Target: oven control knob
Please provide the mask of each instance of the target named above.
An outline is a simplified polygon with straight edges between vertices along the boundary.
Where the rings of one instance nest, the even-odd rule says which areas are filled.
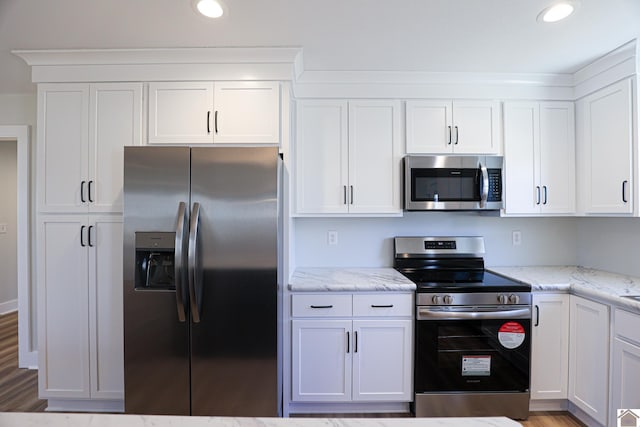
[[[503,294],[499,294],[501,295],[498,295],[498,300],[500,304],[506,304],[508,303],[508,299],[507,295]]]
[[[512,294],[509,297],[509,303],[514,304],[518,304],[520,299],[518,295]]]
[[[438,295],[434,295],[432,298],[432,303],[439,306],[441,297]]]
[[[445,295],[443,298],[443,300],[444,304],[451,305],[453,302],[453,297],[450,295]]]

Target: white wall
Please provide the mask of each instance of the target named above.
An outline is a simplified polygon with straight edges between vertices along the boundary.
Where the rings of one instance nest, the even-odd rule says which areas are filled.
[[[295,218],[295,261],[297,267],[323,266],[386,267],[391,266],[393,261],[393,236],[474,235],[484,236],[486,249],[485,262],[486,266],[539,265],[572,265],[578,262],[576,245],[577,237],[575,218],[504,218],[487,216],[471,213],[411,212],[400,218]],[[338,231],[338,244],[334,246],[327,244],[327,230]],[[512,230],[520,230],[522,234],[522,245],[512,246]]]
[[[577,258],[580,265],[628,275],[640,276],[640,218],[581,218],[576,220],[577,242]]]
[[[0,233],[0,314],[14,310],[17,306],[18,291],[17,284],[17,145],[16,141],[6,141],[0,140],[0,224],[7,226],[5,234]]]

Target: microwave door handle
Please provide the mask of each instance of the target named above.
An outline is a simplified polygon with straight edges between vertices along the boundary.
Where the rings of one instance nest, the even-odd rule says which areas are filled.
[[[187,226],[186,213],[186,207],[185,202],[180,202],[178,206],[178,210],[176,222],[174,264],[174,273],[176,300],[177,309],[179,322],[186,322],[185,306],[184,301],[185,300],[184,287],[185,270],[184,259],[185,240],[184,239]]]
[[[488,201],[489,184],[489,180],[487,168],[481,164],[480,165],[481,176],[480,191],[481,196],[480,201],[480,207],[482,208],[486,207],[487,199]]]

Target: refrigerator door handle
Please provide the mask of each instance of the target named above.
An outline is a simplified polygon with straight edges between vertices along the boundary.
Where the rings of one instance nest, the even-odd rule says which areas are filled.
[[[184,286],[185,271],[184,260],[184,241],[185,233],[187,230],[186,204],[183,202],[179,202],[178,209],[177,218],[176,222],[174,266],[174,271],[176,294],[176,303],[179,322],[185,322],[186,320],[184,299],[185,295],[183,286]]]
[[[198,232],[200,209],[200,204],[195,202],[192,209],[190,229],[189,240],[188,260],[189,282],[189,293],[191,317],[194,323],[200,323],[200,310],[202,298],[201,291],[202,287],[201,283],[201,279],[198,262]]]

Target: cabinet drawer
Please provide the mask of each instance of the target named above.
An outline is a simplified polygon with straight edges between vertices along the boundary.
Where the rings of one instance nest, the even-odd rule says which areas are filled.
[[[353,296],[353,316],[371,316],[375,317],[386,316],[411,316],[413,312],[413,294],[398,294],[381,293],[377,294],[369,294],[359,295],[357,294]]]
[[[340,317],[352,315],[352,297],[350,294],[346,295],[324,294],[306,294],[302,295],[292,295],[292,317]]]
[[[624,310],[616,309],[615,314],[615,335],[640,343],[640,315],[633,314]]]

